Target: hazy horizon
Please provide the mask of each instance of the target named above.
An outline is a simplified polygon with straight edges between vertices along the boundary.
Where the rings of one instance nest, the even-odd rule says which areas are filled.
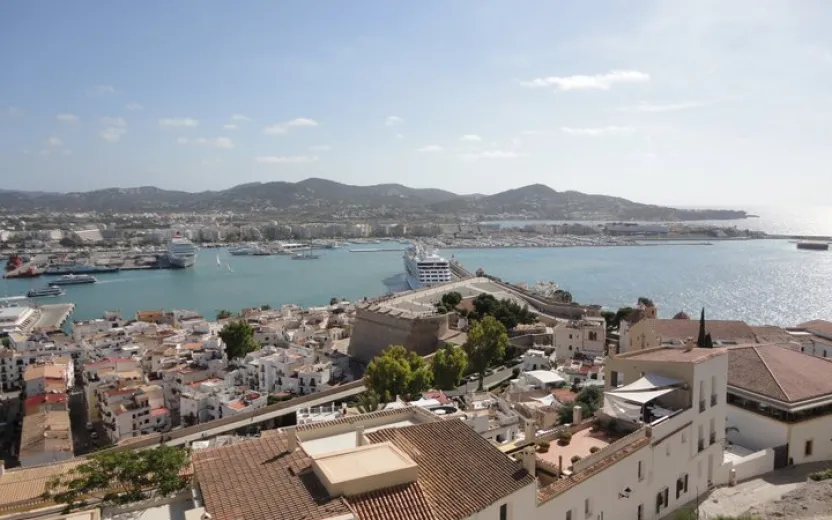
[[[609,195],[657,205],[731,208],[790,204],[824,204],[832,179],[825,171],[832,162],[829,146],[832,72],[832,4],[817,0],[796,4],[775,0],[673,2],[601,0],[573,5],[524,2],[434,2],[395,4],[380,1],[281,3],[258,0],[235,5],[213,0],[152,1],[136,4],[6,2],[0,9],[0,64],[7,80],[0,83],[0,189],[64,192],[147,186],[193,192],[222,189],[249,182],[298,181],[314,176],[352,185],[396,184],[464,193],[491,194],[539,182],[557,190]]]

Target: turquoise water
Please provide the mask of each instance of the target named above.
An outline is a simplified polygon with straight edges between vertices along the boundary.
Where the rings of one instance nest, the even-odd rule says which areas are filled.
[[[832,252],[799,251],[787,241],[716,242],[713,246],[670,245],[635,247],[458,250],[441,251],[447,257],[453,255],[472,271],[479,267],[510,282],[552,280],[571,292],[577,302],[601,304],[613,308],[634,302],[639,295],[653,298],[662,316],[671,316],[682,309],[693,315],[704,305],[710,317],[789,326],[813,318],[832,318]],[[40,299],[42,303],[69,301],[76,303],[75,320],[99,317],[106,309],[117,309],[126,315],[148,308],[191,308],[213,318],[218,309],[238,310],[245,307],[267,304],[297,303],[306,306],[326,304],[331,297],[362,298],[403,289],[403,266],[400,252],[354,253],[344,249],[321,251],[319,260],[298,261],[285,257],[231,257],[226,251],[202,250],[193,269],[132,272],[99,275],[99,284],[68,287],[65,297]],[[15,296],[45,284],[49,278],[29,280],[0,280],[0,296]],[[223,266],[218,268],[215,255],[219,254]],[[230,264],[233,272],[226,270],[225,263]]]

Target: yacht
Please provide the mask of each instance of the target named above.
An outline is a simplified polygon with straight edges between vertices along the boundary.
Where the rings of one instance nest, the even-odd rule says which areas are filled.
[[[177,234],[172,240],[168,248],[168,259],[171,267],[178,268],[187,268],[193,266],[196,260],[198,248],[192,242],[186,238],[182,237]]]
[[[319,255],[309,252],[297,252],[292,254],[291,258],[294,260],[311,260],[318,259]]]
[[[96,277],[86,274],[77,275],[67,274],[69,275],[62,276],[48,283],[51,286],[72,285],[94,283],[98,281]]]
[[[442,257],[436,251],[427,251],[417,245],[407,249],[404,254],[404,261],[407,277],[407,282],[411,289],[416,289],[444,283],[452,281],[452,275],[449,261]]]
[[[47,286],[42,288],[36,288],[30,289],[27,293],[27,298],[48,297],[54,297],[61,296],[65,294],[64,290],[57,286]]]
[[[267,256],[273,254],[269,250],[259,245],[255,244],[246,244],[229,250],[229,253],[234,256]]]

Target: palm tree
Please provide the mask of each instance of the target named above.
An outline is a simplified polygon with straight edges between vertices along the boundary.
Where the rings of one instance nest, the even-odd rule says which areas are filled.
[[[372,390],[368,390],[358,396],[356,407],[360,413],[364,414],[378,411],[380,407],[380,398],[378,394]]]

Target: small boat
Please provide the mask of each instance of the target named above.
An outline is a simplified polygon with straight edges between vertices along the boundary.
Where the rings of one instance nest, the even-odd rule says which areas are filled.
[[[231,264],[226,263],[226,267],[228,271],[228,272],[232,273],[234,272],[230,265]]]
[[[307,252],[303,253],[295,253],[290,257],[294,260],[311,260],[318,259],[319,255],[310,252]]]
[[[66,293],[63,289],[57,286],[45,286],[47,287],[30,289],[27,293],[27,297],[31,298],[46,297],[53,297],[62,296]]]
[[[797,249],[810,250],[822,251],[826,251],[830,248],[828,243],[814,242],[798,242],[797,245]]]
[[[94,283],[98,282],[97,278],[91,275],[84,274],[78,275],[74,275],[70,274],[61,277],[49,283],[49,285],[53,285],[57,286],[64,285],[70,285],[85,284]]]
[[[216,257],[216,262],[218,267],[222,267],[222,266],[219,255],[218,253]]]

